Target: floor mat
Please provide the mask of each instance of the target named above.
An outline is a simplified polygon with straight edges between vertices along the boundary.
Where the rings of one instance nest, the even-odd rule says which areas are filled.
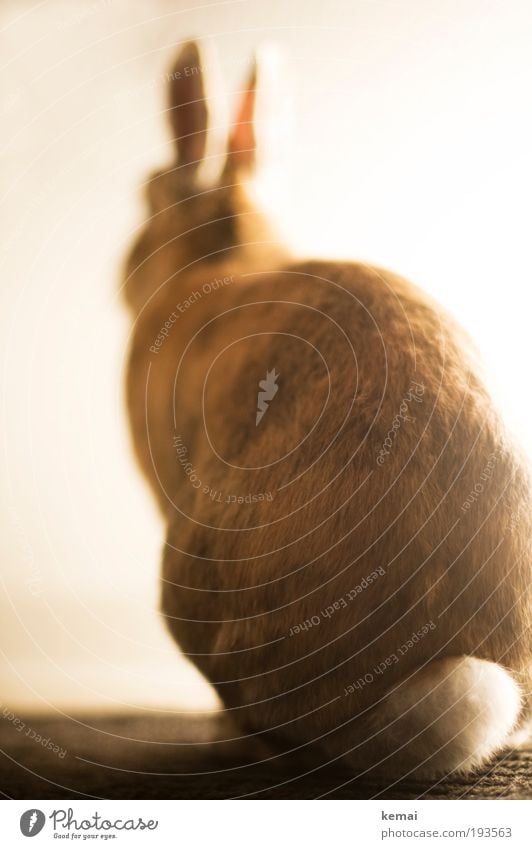
[[[177,799],[262,798],[309,799],[321,797],[359,799],[458,799],[532,799],[532,748],[505,752],[488,768],[472,777],[447,779],[426,783],[407,779],[399,782],[371,779],[363,775],[355,776],[338,762],[326,764],[316,760],[316,755],[300,751],[291,755],[274,751],[256,736],[243,736],[220,714],[204,716],[176,714],[140,714],[121,716],[34,717],[22,718],[6,713],[0,724],[0,790],[4,798],[26,799],[101,798]]]

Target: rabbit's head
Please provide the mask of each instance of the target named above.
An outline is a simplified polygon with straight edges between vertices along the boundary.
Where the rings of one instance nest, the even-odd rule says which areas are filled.
[[[173,274],[194,272],[200,264],[213,266],[234,259],[236,253],[244,255],[268,248],[268,227],[263,216],[251,201],[247,188],[255,168],[255,143],[254,116],[257,76],[257,67],[255,62],[243,92],[235,121],[232,125],[218,181],[208,186],[199,179],[200,167],[206,155],[208,124],[208,110],[199,50],[195,42],[189,42],[181,50],[168,77],[168,114],[173,140],[175,156],[167,168],[157,171],[147,183],[148,218],[129,256],[125,292],[127,300],[136,309],[145,303],[156,281],[159,286],[170,269]]]

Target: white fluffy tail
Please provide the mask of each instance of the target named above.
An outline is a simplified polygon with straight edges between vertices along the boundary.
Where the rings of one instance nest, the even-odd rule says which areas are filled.
[[[397,761],[405,772],[409,770],[417,776],[432,776],[457,772],[469,772],[489,761],[497,752],[510,742],[510,735],[517,722],[521,707],[521,694],[519,686],[508,672],[499,664],[472,657],[459,657],[435,661],[418,670],[391,690],[375,714],[377,728],[392,761]]]

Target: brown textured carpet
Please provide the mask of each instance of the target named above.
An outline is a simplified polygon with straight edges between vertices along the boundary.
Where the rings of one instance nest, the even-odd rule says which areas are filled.
[[[0,725],[0,790],[4,798],[164,798],[264,798],[309,799],[319,797],[361,799],[375,798],[392,799],[442,798],[515,799],[532,798],[532,748],[506,752],[488,769],[469,779],[455,778],[425,784],[411,780],[394,783],[354,776],[339,764],[322,765],[314,755],[300,753],[294,757],[275,752],[255,736],[244,738],[220,715],[206,717],[139,714],[113,717],[88,716],[69,718],[2,718]]]

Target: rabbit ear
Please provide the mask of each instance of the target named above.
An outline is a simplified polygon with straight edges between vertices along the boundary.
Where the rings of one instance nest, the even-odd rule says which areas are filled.
[[[240,95],[241,99],[235,122],[231,128],[229,138],[225,171],[244,170],[252,170],[255,164],[256,152],[256,142],[254,124],[254,118],[257,89],[257,64],[255,59],[246,85]]]
[[[185,173],[190,177],[194,175],[205,153],[207,134],[208,113],[205,99],[203,79],[199,49],[195,42],[189,42],[181,50],[175,62],[170,76],[169,95],[169,117],[178,154],[179,166],[185,166]]]

